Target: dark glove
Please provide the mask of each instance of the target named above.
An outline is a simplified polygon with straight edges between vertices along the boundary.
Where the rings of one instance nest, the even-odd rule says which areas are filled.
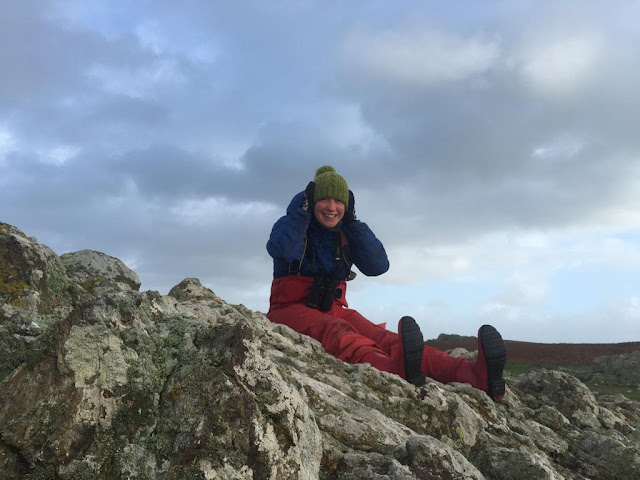
[[[302,204],[302,209],[311,213],[313,213],[313,208],[314,204],[313,200],[314,194],[314,189],[315,185],[312,180],[307,186],[304,192],[304,198]]]
[[[342,220],[343,224],[347,225],[351,223],[356,220],[355,207],[355,199],[352,191],[350,189],[349,194],[348,206],[346,211]]]

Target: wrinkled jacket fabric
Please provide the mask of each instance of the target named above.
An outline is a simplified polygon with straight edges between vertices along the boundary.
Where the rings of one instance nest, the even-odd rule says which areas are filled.
[[[305,236],[307,237],[307,246],[299,271],[300,276],[314,277],[318,276],[329,277],[335,268],[333,256],[335,244],[335,232],[322,227],[311,213],[301,209],[305,193],[301,192],[292,199],[287,209],[287,214],[279,219],[273,227],[266,249],[274,260],[274,278],[289,276],[289,268],[292,262],[301,258]],[[365,223],[357,220],[349,224],[340,226],[349,244],[350,259],[365,276],[376,276],[385,273],[389,267],[388,257],[382,244]],[[343,261],[338,277],[343,280],[347,278],[349,271],[347,265]]]

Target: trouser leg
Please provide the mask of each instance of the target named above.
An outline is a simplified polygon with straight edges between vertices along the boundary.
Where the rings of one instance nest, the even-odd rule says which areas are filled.
[[[503,377],[503,371],[506,360],[506,346],[501,336],[493,326],[483,325],[478,332],[478,359],[473,362],[461,358],[453,357],[432,347],[425,346],[422,362],[422,370],[423,374],[443,383],[455,382],[468,383],[478,389],[485,391],[496,402],[501,401],[505,391],[505,385]]]
[[[271,310],[267,316],[271,321],[289,326],[299,333],[307,335],[319,341],[328,353],[348,363],[370,363],[378,369],[392,373],[399,373],[396,363],[374,340],[362,334],[348,321],[333,315],[341,312],[331,310],[327,314],[300,304],[296,304],[287,307]],[[364,326],[363,317],[355,322]],[[353,320],[356,316],[352,314],[349,318]]]
[[[447,383],[455,381],[456,372],[461,364],[467,360],[460,358],[451,356],[433,347],[425,346],[422,359],[422,373],[426,376],[442,383]]]

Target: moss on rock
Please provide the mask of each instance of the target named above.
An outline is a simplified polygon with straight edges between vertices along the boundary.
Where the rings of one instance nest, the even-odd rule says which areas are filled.
[[[267,320],[263,314],[226,303],[194,279],[186,279],[167,297],[155,292],[140,293],[131,287],[111,288],[96,274],[86,285],[70,282],[53,253],[10,227],[0,224],[0,250],[10,271],[0,280],[21,281],[0,294],[13,299],[0,308],[0,350],[13,351],[13,341],[32,342],[21,355],[25,362],[0,384],[0,467],[26,478],[87,479],[133,478],[328,479],[372,478],[526,478],[572,478],[576,475],[592,478],[620,478],[640,471],[639,404],[623,397],[596,398],[574,377],[545,372],[510,378],[504,401],[497,406],[484,393],[464,384],[443,385],[432,380],[418,389],[394,375],[380,372],[367,365],[349,365],[327,354],[318,342]],[[103,261],[105,276],[118,273],[117,263],[89,252],[85,257]]]
[[[21,292],[27,289],[28,287],[27,283],[20,278],[19,271],[17,268],[12,268],[12,266],[7,264],[0,258],[0,294],[9,295],[13,295]]]

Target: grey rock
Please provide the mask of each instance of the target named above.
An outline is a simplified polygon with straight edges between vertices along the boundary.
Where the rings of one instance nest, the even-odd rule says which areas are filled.
[[[68,298],[70,311],[30,340],[29,353],[0,385],[0,478],[106,479],[110,478],[187,479],[460,479],[540,479],[633,478],[640,469],[640,404],[620,395],[595,398],[578,379],[568,374],[544,370],[509,378],[503,403],[494,404],[485,393],[460,383],[444,385],[429,379],[418,389],[398,377],[365,365],[349,365],[327,354],[319,343],[282,325],[272,324],[263,314],[226,303],[196,279],[185,279],[167,295],[130,288],[82,288]]]
[[[564,480],[566,477],[559,472],[554,467],[550,458],[530,450],[519,448],[502,447],[490,448],[482,452],[480,461],[485,464],[485,477],[497,480],[521,480],[525,479],[548,480]]]
[[[589,372],[583,375],[582,380],[589,381],[599,384],[616,385],[624,385],[640,389],[640,350],[626,354],[611,356],[600,357],[596,359]]]
[[[475,361],[477,358],[477,350],[470,352],[464,348],[458,347],[453,349],[445,350],[445,352],[454,357],[461,357],[467,360],[471,361]]]
[[[565,372],[540,370],[520,375],[516,380],[515,387],[524,394],[520,397],[527,405],[535,410],[546,406],[550,406],[555,408],[574,425],[581,427],[589,427],[596,428],[601,425],[598,419],[599,407],[593,393],[575,377]]]
[[[633,401],[623,395],[619,394],[617,395],[607,395],[599,396],[598,399],[599,404],[627,424],[636,425],[640,425],[640,409],[638,409],[638,402]],[[616,428],[622,431],[624,427],[615,426]],[[640,437],[640,429],[636,433],[639,439]]]
[[[448,445],[432,437],[426,436],[416,436],[411,438],[407,444],[407,450],[409,461],[409,465],[414,474],[419,478],[423,477],[431,479],[458,479],[481,480],[485,478],[480,471],[461,454]]]
[[[186,278],[170,290],[169,295],[180,301],[187,301],[192,300],[196,301],[203,300],[211,300],[215,302],[221,302],[220,298],[216,296],[214,292],[208,288],[203,286],[197,278]]]
[[[67,277],[64,266],[57,255],[46,245],[39,244],[35,238],[29,237],[16,227],[0,222],[0,372],[10,371],[23,361],[29,350],[29,344],[52,324],[67,315],[72,309],[71,283]]]
[[[78,284],[90,292],[97,294],[107,291],[138,291],[141,283],[137,274],[126,266],[121,260],[103,253],[91,250],[82,250],[80,251],[63,254],[60,258],[66,269],[66,273],[70,280]]]

